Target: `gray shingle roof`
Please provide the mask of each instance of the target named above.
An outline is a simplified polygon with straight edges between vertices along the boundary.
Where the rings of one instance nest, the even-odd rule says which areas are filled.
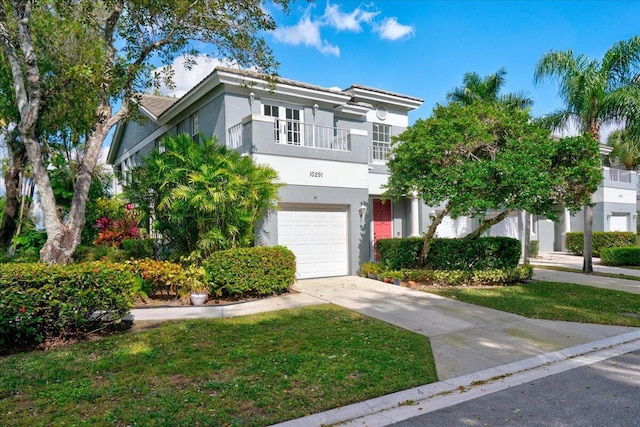
[[[138,94],[139,98],[138,101],[141,106],[147,110],[157,118],[179,100],[179,98],[160,96],[145,94]]]

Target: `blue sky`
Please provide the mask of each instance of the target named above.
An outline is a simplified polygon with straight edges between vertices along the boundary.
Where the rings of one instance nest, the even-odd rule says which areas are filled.
[[[549,50],[571,50],[598,59],[616,42],[640,33],[640,2],[628,1],[378,1],[369,2],[341,1],[296,2],[287,16],[272,8],[279,29],[265,36],[280,64],[279,74],[284,77],[328,87],[335,86],[345,88],[354,83],[377,87],[422,98],[425,104],[410,115],[411,122],[420,117],[428,117],[434,105],[444,100],[447,91],[461,84],[464,73],[474,71],[483,76],[505,67],[507,71],[506,91],[526,91],[534,100],[533,114],[539,116],[562,107],[555,84],[548,82],[540,88],[533,84],[533,70],[538,59]]]

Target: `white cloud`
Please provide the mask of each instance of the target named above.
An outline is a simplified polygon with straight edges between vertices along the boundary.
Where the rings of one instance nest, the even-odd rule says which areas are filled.
[[[375,7],[369,4],[364,8],[359,6],[349,12],[343,10],[340,4],[327,2],[324,14],[319,17],[312,16],[313,6],[307,7],[301,19],[294,26],[280,27],[273,31],[273,35],[276,41],[296,46],[300,45],[314,47],[324,54],[339,56],[340,52],[339,46],[332,44],[322,36],[322,29],[326,27],[334,29],[338,32],[363,32],[365,23],[373,31],[379,34],[380,38],[393,41],[408,37],[415,33],[415,28],[412,26],[400,24],[395,17],[385,18],[379,25],[375,19],[380,15],[379,11],[371,10]]]
[[[359,7],[354,10],[350,13],[341,12],[340,5],[327,3],[326,9],[323,17],[328,25],[340,31],[345,31],[362,32],[362,23],[372,23],[373,20],[380,12],[372,12],[363,10]]]
[[[164,73],[170,68],[173,73],[173,81],[174,87],[170,88],[163,84],[158,88],[160,93],[167,96],[173,96],[180,97],[187,93],[192,88],[210,74],[217,65],[230,66],[229,62],[224,62],[206,55],[200,55],[194,58],[195,64],[190,65],[186,58],[182,56],[177,57],[171,65],[158,69],[157,72]]]
[[[378,32],[381,38],[384,39],[393,41],[412,36],[415,32],[415,28],[413,26],[400,24],[395,17],[391,17],[385,19],[382,24],[375,26],[375,31]]]
[[[297,24],[292,26],[277,28],[273,33],[276,40],[288,44],[296,46],[303,45],[317,48],[321,52],[325,54],[331,54],[336,56],[340,55],[339,47],[332,45],[321,38],[320,30],[321,22],[317,20],[312,20],[308,10]]]

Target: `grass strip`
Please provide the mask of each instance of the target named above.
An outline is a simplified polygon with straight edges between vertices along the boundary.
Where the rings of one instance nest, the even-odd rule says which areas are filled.
[[[3,426],[77,425],[214,426],[265,426],[438,380],[429,343],[425,337],[332,305],[321,306],[226,319],[167,322],[151,330],[114,336],[52,350],[10,355],[0,359],[0,412]]]
[[[536,282],[514,286],[477,288],[437,288],[419,287],[423,291],[455,299],[464,302],[495,309],[531,318],[601,324],[640,327],[640,295],[582,285],[550,282]]]

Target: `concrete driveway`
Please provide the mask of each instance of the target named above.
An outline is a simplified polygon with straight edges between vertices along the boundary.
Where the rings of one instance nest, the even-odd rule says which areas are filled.
[[[530,319],[496,310],[473,305],[406,288],[355,276],[302,280],[293,285],[296,291],[358,312],[429,337],[434,355],[439,379],[444,380],[546,353],[633,331],[633,328]]]

